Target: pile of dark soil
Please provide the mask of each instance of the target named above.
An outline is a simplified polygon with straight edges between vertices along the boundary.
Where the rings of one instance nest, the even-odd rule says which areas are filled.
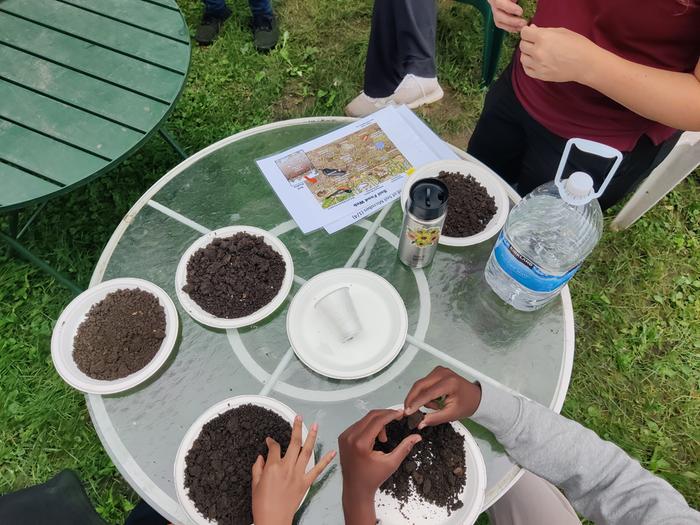
[[[396,472],[380,488],[404,504],[408,502],[411,496],[416,493],[424,499],[440,507],[446,508],[448,514],[464,506],[459,496],[466,482],[464,445],[464,437],[455,431],[449,423],[417,430],[416,427],[422,418],[413,416],[392,422],[386,427],[388,442],[375,441],[374,449],[387,453],[392,451],[407,435],[418,433],[423,438],[412,450]]]
[[[458,172],[454,173],[441,171],[438,177],[448,188],[449,196],[449,202],[446,220],[442,232],[445,236],[454,237],[466,237],[482,232],[488,223],[498,210],[494,198],[488,194],[487,190],[471,175],[464,176]]]
[[[125,377],[145,367],[157,353],[165,336],[166,319],[164,310],[155,296],[148,292],[138,289],[121,289],[107,295],[103,300],[94,305],[78,328],[73,345],[73,359],[80,370],[92,378],[103,380],[113,380]]]
[[[189,497],[204,516],[220,525],[249,525],[253,522],[251,493],[252,467],[259,454],[267,457],[266,437],[270,437],[279,442],[284,455],[291,439],[291,425],[276,413],[258,406],[247,404],[228,411],[205,424],[186,457],[185,487],[189,489]]]
[[[216,238],[207,246],[196,251],[187,263],[186,285],[182,288],[202,309],[215,316],[229,319],[247,316],[258,310],[270,302],[277,294],[283,282],[286,266],[282,256],[265,242],[262,237],[243,233],[239,233],[227,238]]]

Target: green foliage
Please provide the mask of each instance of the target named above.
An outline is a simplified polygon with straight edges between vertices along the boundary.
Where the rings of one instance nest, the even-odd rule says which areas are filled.
[[[577,352],[572,382],[564,413],[617,443],[653,471],[671,481],[695,507],[700,505],[700,427],[700,322],[700,179],[696,174],[660,203],[628,232],[608,233],[572,284],[577,326]],[[218,42],[207,48],[194,48],[187,86],[167,126],[190,153],[241,130],[276,120],[314,115],[340,115],[345,104],[361,91],[372,0],[287,0],[276,4],[283,34],[279,47],[268,54],[256,54],[247,22],[249,15],[246,1],[229,2],[234,12]],[[121,523],[136,499],[106,455],[91,424],[82,396],[65,386],[52,368],[49,352],[50,330],[71,295],[53,280],[22,261],[6,257],[0,247],[0,493],[45,481],[63,467],[77,470],[100,514],[111,523]],[[153,138],[143,149],[107,176],[49,204],[23,239],[37,253],[86,287],[101,250],[119,221],[143,192],[178,162],[177,156],[158,138]],[[441,0],[438,40],[439,74],[447,95],[444,101],[419,112],[437,132],[458,146],[465,147],[483,102],[484,90],[479,86],[482,20],[475,8]],[[192,32],[202,11],[198,0],[183,0],[181,4]],[[505,48],[501,66],[506,65],[511,51]]]

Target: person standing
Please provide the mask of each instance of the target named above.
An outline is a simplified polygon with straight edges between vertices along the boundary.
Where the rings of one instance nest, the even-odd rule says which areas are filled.
[[[251,25],[253,34],[255,47],[258,51],[263,52],[273,49],[279,40],[279,30],[270,0],[249,0],[252,17]],[[205,6],[203,16],[195,35],[195,40],[201,45],[211,45],[219,35],[223,23],[233,14],[224,0],[203,0]]]
[[[437,80],[435,56],[436,41],[437,7],[435,0],[375,0],[374,4],[370,37],[365,66],[364,90],[346,106],[345,111],[348,116],[363,117],[388,105],[394,104],[399,105],[404,104],[413,109],[440,100],[444,94]]]

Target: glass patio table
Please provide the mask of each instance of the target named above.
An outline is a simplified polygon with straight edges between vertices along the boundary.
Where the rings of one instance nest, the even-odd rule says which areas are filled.
[[[175,524],[191,523],[178,503],[173,480],[173,467],[178,446],[186,431],[199,415],[220,400],[242,394],[261,394],[275,397],[303,415],[305,421],[320,423],[319,449],[336,449],[338,434],[368,411],[401,403],[411,385],[438,365],[449,366],[467,378],[496,381],[559,412],[568,387],[574,352],[573,314],[568,289],[554,302],[536,313],[517,312],[498,300],[483,279],[483,270],[494,240],[467,248],[440,248],[431,266],[423,270],[409,270],[395,257],[402,214],[398,203],[331,236],[322,230],[303,236],[255,164],[255,159],[283,150],[345,124],[351,119],[331,117],[299,119],[254,128],[223,140],[190,157],[165,175],[136,203],[116,229],[97,265],[90,285],[115,277],[139,277],[158,284],[174,298],[181,319],[181,333],[171,359],[152,380],[126,393],[107,396],[87,395],[87,403],[100,439],[119,471],[142,498]],[[403,298],[409,315],[409,340],[392,364],[372,377],[352,381],[332,380],[312,372],[297,359],[287,339],[285,321],[289,299],[272,315],[257,325],[237,330],[215,330],[196,323],[182,308],[175,298],[175,270],[182,254],[193,241],[214,228],[242,223],[270,230],[284,242],[294,258],[295,280],[290,299],[304,281],[321,272],[338,267],[364,267],[390,280]],[[485,509],[498,499],[519,477],[520,468],[512,462],[488,431],[468,421],[467,425],[477,440],[486,461],[488,480]],[[336,461],[328,476],[311,490],[300,515],[300,524],[342,524],[341,473]]]

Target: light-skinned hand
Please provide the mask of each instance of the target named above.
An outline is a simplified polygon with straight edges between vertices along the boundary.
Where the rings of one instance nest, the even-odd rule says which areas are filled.
[[[438,366],[430,374],[416,382],[409,392],[404,402],[404,411],[406,416],[414,413],[422,407],[430,408],[436,411],[427,414],[418,426],[419,430],[426,427],[463,419],[472,416],[481,402],[481,389],[479,385],[468,381],[448,368]]]
[[[381,484],[394,473],[412,449],[422,438],[417,434],[406,437],[390,454],[373,450],[376,438],[385,443],[387,439],[385,427],[392,421],[402,419],[404,415],[402,410],[388,410],[372,410],[367,415],[344,431],[339,438],[340,461],[343,475],[343,505],[347,525],[374,524],[374,496]]]
[[[280,446],[273,438],[267,438],[268,453],[266,461],[262,456],[258,457],[252,468],[252,509],[255,525],[286,525],[291,524],[294,516],[304,496],[311,485],[335,457],[336,452],[332,451],[324,455],[308,473],[306,467],[313,452],[318,432],[318,426],[315,422],[311,427],[302,448],[302,418],[298,414],[294,421],[290,443],[283,458]]]
[[[584,36],[565,28],[541,28],[532,24],[523,28],[520,33],[521,37],[520,48],[522,65],[527,75],[540,80],[555,82],[573,82],[585,83],[585,75],[590,69],[588,65],[594,61],[597,52],[601,50],[597,45]]]
[[[492,10],[494,19],[494,24],[499,28],[511,33],[518,33],[527,23],[523,16],[523,8],[517,4],[517,0],[488,0]]]

